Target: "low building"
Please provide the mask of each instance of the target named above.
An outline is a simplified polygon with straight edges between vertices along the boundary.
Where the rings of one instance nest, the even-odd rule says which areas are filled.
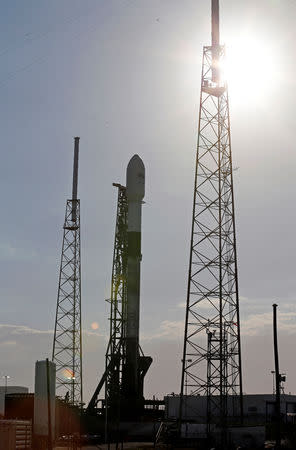
[[[34,393],[18,393],[16,394],[7,394],[5,397],[5,419],[14,419],[29,420],[33,421],[34,413]]]
[[[32,447],[32,428],[31,421],[11,420],[0,420],[0,450],[13,450],[17,449],[22,450],[30,450]]]
[[[5,395],[8,394],[27,393],[28,393],[28,389],[27,387],[19,386],[0,386],[0,414],[3,415],[4,415],[5,407]]]
[[[265,423],[271,421],[275,414],[275,395],[271,394],[252,394],[243,396],[243,404],[244,418],[246,418],[249,423]],[[183,396],[183,411],[182,416],[184,421],[200,423],[206,423],[207,407],[207,396]],[[294,423],[296,420],[296,395],[291,395],[281,394],[281,414],[284,421]],[[175,420],[179,418],[180,398],[178,395],[170,395],[165,397],[165,418],[168,420]],[[231,402],[236,402],[236,410],[239,411],[239,398],[231,398]],[[214,411],[212,415],[216,415]]]

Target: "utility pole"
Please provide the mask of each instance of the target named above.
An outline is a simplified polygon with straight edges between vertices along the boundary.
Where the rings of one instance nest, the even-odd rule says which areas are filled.
[[[74,137],[74,153],[73,174],[72,199],[67,199],[65,218],[63,229],[63,240],[59,279],[55,325],[52,358],[56,365],[56,391],[58,395],[64,398],[69,398],[69,404],[74,405],[81,406],[83,401],[82,384],[82,345],[81,322],[81,268],[80,245],[80,201],[77,197],[78,177],[79,141],[80,137]]]
[[[52,430],[52,425],[51,416],[52,418],[51,407],[50,378],[49,361],[47,357],[46,362],[46,370],[47,390],[47,402],[48,422],[48,450],[53,450]]]
[[[188,278],[180,404],[180,422],[186,408],[186,400],[185,393],[189,382],[192,395],[207,397],[207,422],[209,438],[211,434],[212,417],[217,417],[221,430],[222,446],[226,448],[228,416],[243,417],[241,353],[237,257],[232,158],[229,107],[227,83],[221,77],[221,64],[225,56],[225,47],[220,44],[219,29],[219,0],[212,0],[212,45],[203,47],[203,55],[195,177],[189,267]],[[201,419],[197,410],[191,412],[191,416],[195,414],[196,422]],[[189,366],[185,365],[188,358],[193,361]]]
[[[277,304],[273,304],[273,327],[274,349],[275,368],[276,400],[275,404],[276,422],[276,444],[275,448],[280,450],[281,446],[281,423],[280,400],[280,394],[281,376],[279,370],[278,342],[277,341]]]
[[[6,375],[5,374],[2,378],[6,379],[5,380],[5,396],[7,393],[7,387],[8,379],[10,379],[10,376]]]

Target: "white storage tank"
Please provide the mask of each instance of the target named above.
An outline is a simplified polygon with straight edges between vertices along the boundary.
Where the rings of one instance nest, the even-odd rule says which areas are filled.
[[[48,360],[37,361],[35,367],[35,384],[34,407],[34,435],[39,436],[48,436],[49,427],[48,424],[50,418],[51,426],[51,435],[53,440],[55,433],[55,396],[56,374],[56,364]]]

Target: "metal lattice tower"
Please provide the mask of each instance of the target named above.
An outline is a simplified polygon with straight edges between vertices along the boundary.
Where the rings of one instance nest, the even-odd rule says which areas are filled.
[[[92,411],[97,407],[99,394],[105,384],[106,422],[109,416],[113,418],[113,421],[119,418],[120,412],[121,387],[122,383],[122,373],[125,360],[126,311],[127,305],[126,288],[127,290],[127,214],[128,208],[126,194],[126,188],[119,184],[112,184],[118,188],[118,195],[114,246],[111,284],[110,311],[110,334],[105,361],[105,371],[90,401],[87,410]]]
[[[126,333],[126,314],[127,302],[126,291],[127,285],[126,281],[127,277],[127,208],[126,188],[118,184],[114,184],[118,189],[117,217],[116,222],[113,261],[111,287],[110,310],[110,335],[109,342],[106,353],[106,367],[107,375],[105,389],[106,409],[112,410],[112,415],[119,417],[120,411],[120,389],[122,382],[122,374],[125,358],[125,348],[124,341]],[[112,370],[107,370],[108,367],[112,367]]]
[[[212,46],[203,47],[203,56],[196,165],[189,269],[183,355],[180,410],[181,420],[192,405],[186,395],[207,396],[207,414],[208,432],[213,421],[225,427],[229,416],[240,416],[242,412],[242,381],[238,285],[232,160],[230,133],[229,106],[227,84],[221,77],[220,69],[225,53],[224,46],[219,45],[219,0],[212,0]],[[198,420],[201,412],[191,410],[190,414]]]
[[[72,199],[67,199],[65,218],[63,229],[63,240],[59,279],[55,325],[52,358],[56,365],[56,390],[57,394],[74,405],[81,405],[83,401],[82,390],[82,347],[81,324],[81,269],[80,246],[80,202],[77,198],[78,170],[79,138],[75,137],[74,158],[73,183]]]

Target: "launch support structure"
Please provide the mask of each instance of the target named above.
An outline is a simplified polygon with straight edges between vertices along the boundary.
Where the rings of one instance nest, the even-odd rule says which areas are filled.
[[[82,345],[81,322],[81,269],[80,246],[80,201],[77,197],[78,177],[79,141],[80,137],[74,137],[74,153],[73,176],[72,199],[67,200],[65,217],[63,229],[63,240],[59,279],[54,335],[52,357],[53,362],[56,364],[56,394],[62,397],[73,405],[81,406],[83,401],[82,388]]]
[[[152,362],[152,357],[144,356],[139,343],[140,290],[141,240],[141,228],[142,205],[145,192],[145,167],[139,155],[134,155],[128,164],[126,178],[126,187],[119,184],[114,184],[118,189],[118,199],[112,274],[110,309],[110,337],[106,355],[106,366],[105,371],[97,387],[87,408],[88,412],[94,411],[98,403],[98,397],[101,390],[105,384],[105,417],[108,424],[118,422],[122,416],[125,420],[138,418],[144,406],[144,378]]]
[[[191,238],[183,353],[180,410],[180,420],[190,407],[186,395],[207,396],[207,416],[208,434],[211,435],[211,428],[215,420],[222,430],[222,444],[225,446],[227,417],[242,416],[242,382],[239,304],[233,179],[228,93],[227,86],[221,75],[221,64],[225,55],[225,48],[219,42],[219,0],[212,0],[212,45],[203,47],[203,55],[195,177]],[[196,422],[200,421],[198,411],[190,411],[196,418]]]

